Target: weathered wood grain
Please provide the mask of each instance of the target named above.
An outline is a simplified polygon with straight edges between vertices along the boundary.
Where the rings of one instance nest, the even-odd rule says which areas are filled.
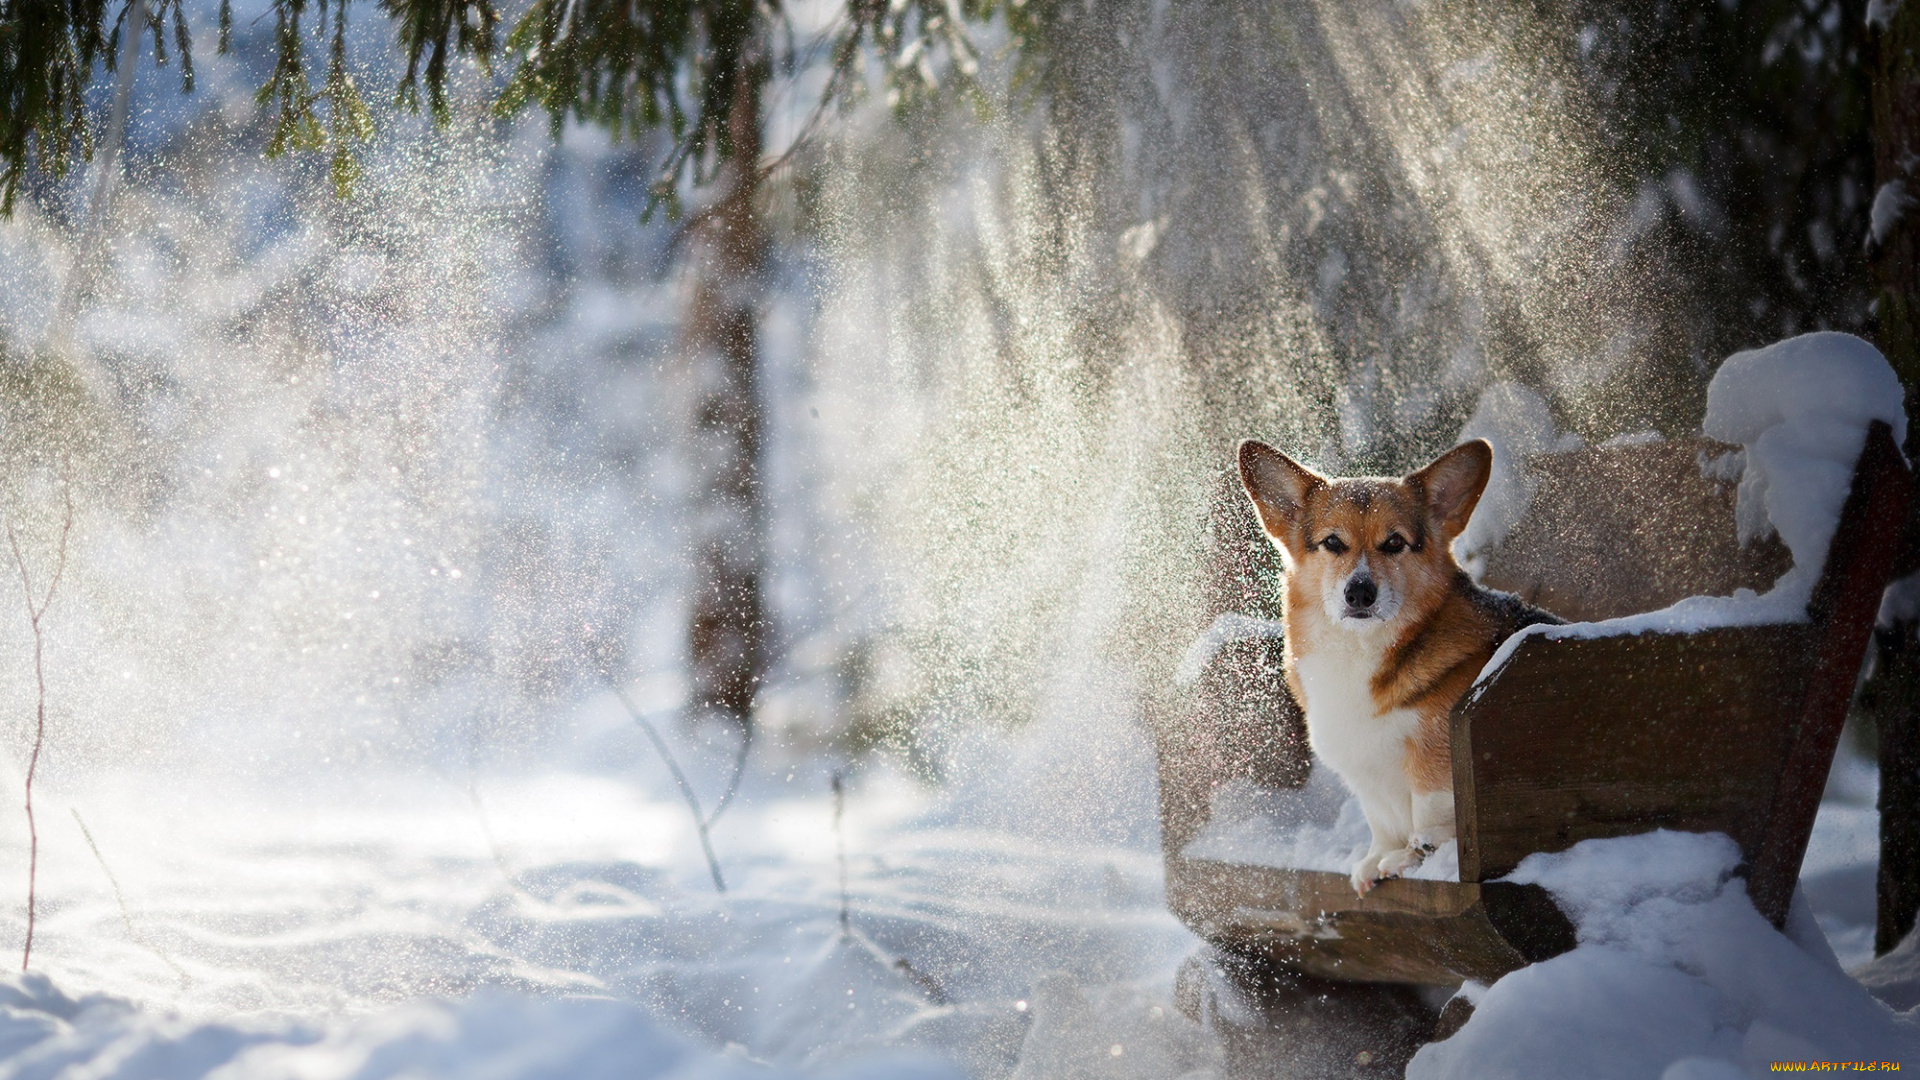
[[[1202,673],[1197,687],[1152,723],[1160,765],[1160,794],[1163,847],[1171,859],[1206,825],[1214,789],[1238,777],[1273,787],[1297,787],[1306,781],[1311,765],[1303,713],[1285,686],[1280,641],[1251,638],[1226,644]],[[1201,633],[1219,614],[1234,613],[1268,619],[1280,618],[1278,558],[1261,531],[1236,474],[1221,476],[1211,503],[1203,577],[1203,607],[1193,633]]]
[[[1721,629],[1698,634],[1654,634],[1586,639],[1528,638],[1496,674],[1454,712],[1452,734],[1462,880],[1479,881],[1503,876],[1532,852],[1563,850],[1584,839],[1627,835],[1657,828],[1726,832],[1750,852],[1761,842],[1773,791],[1790,742],[1788,716],[1805,683],[1807,629],[1795,625]]]
[[[1197,859],[1169,862],[1169,906],[1202,937],[1271,959],[1290,969],[1325,978],[1445,985],[1468,979],[1488,981],[1518,967],[1563,952],[1574,944],[1573,928],[1544,891],[1535,886],[1395,880],[1382,883],[1364,898],[1357,897],[1344,874],[1259,867]]]

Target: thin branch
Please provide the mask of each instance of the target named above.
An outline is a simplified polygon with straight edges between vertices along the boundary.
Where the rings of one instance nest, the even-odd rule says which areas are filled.
[[[817,133],[831,107],[840,100],[847,80],[852,76],[854,63],[863,56],[859,48],[845,48],[835,57],[825,85],[807,119],[783,152],[759,167],[757,180],[763,181],[787,166]],[[809,57],[801,66],[810,66],[812,56],[828,43],[839,38],[847,21],[843,11],[835,17],[834,21],[821,31],[807,50]]]
[[[800,153],[811,143],[825,122],[828,111],[840,100],[856,62],[862,55],[858,48],[848,48],[835,57],[825,85],[797,134],[780,154],[752,166],[752,188],[757,191],[769,178],[789,167]],[[718,212],[719,207],[710,205],[687,217],[669,235],[654,265],[654,277],[664,277],[691,236]],[[691,133],[676,144],[656,174],[655,188],[674,183],[692,153],[692,136]],[[812,56],[840,38],[847,19],[842,12],[819,33],[805,51],[807,57],[799,66],[811,66]]]
[[[698,799],[687,777],[656,728],[619,687],[609,684],[609,688],[648,737],[668,768],[690,810],[700,844],[707,861],[717,891],[725,893],[726,887],[717,858],[712,847],[709,834],[709,820],[701,810]]]
[[[477,779],[470,771],[465,790],[474,810],[477,822],[493,861],[509,888],[519,892],[519,887],[494,833],[477,788]]]
[[[836,840],[836,850],[838,863],[840,904],[839,918],[843,940],[851,937],[849,879],[844,827],[844,783],[841,773],[837,770],[832,773],[830,782],[834,807],[833,821]]]
[[[492,828],[478,789],[478,768],[481,738],[478,713],[469,713],[465,726],[467,734],[466,757],[467,772],[464,790],[474,811],[476,820],[494,863],[508,888],[516,892],[523,892],[511,870]],[[396,710],[399,704],[396,694]]]
[[[34,812],[33,787],[38,761],[43,751],[46,723],[46,687],[43,662],[44,638],[41,622],[52,601],[66,562],[68,540],[74,516],[70,472],[63,476],[64,513],[55,570],[43,599],[36,607],[29,572],[15,530],[10,522],[6,528],[7,537],[20,575],[25,603],[34,640],[34,666],[37,690],[35,736],[24,784],[24,801],[30,841],[29,882],[27,901],[27,923],[21,970],[27,971],[30,961],[36,920],[38,835]]]
[[[841,939],[844,943],[857,944],[883,965],[895,969],[916,985],[932,1004],[944,1004],[949,1000],[945,990],[937,980],[916,968],[906,957],[889,953],[865,934],[852,926],[848,862],[844,830],[845,784],[842,773],[836,769],[831,775],[830,783],[834,806],[833,822],[835,831],[839,873],[840,902],[839,915]]]
[[[450,787],[459,791],[465,795],[474,814],[478,829],[488,849],[491,860],[502,877],[505,887],[512,893],[537,901],[541,900],[522,886],[515,877],[493,830],[477,785],[477,778],[470,772],[465,783],[455,779],[447,770],[437,765],[433,767],[434,773]]]
[[[71,484],[70,464],[63,468],[62,481],[63,503],[63,518],[55,568],[35,621],[46,612],[63,575],[68,552],[68,541],[74,518]]]
[[[664,279],[676,263],[680,253],[696,231],[718,215],[719,204],[704,207],[681,221],[669,235],[653,265],[653,277]]]
[[[6,529],[7,536],[21,579],[24,597],[30,623],[37,624],[39,613],[34,602],[33,593],[29,575],[13,526],[9,523]]]
[[[754,726],[750,723],[740,723],[741,736],[729,782],[720,799],[706,819],[706,825],[711,828],[733,801],[741,785],[753,740]]]
[[[949,1000],[946,992],[939,982],[930,975],[919,970],[905,957],[890,954],[865,934],[857,930],[851,930],[847,932],[851,939],[864,947],[875,959],[899,972],[918,987],[932,1005],[946,1004]]]
[[[146,938],[136,929],[120,884],[107,863],[98,845],[76,807],[70,807],[70,811],[97,862],[110,883],[129,938],[139,945],[152,952],[179,976],[183,988],[191,984],[192,977],[165,952]]]

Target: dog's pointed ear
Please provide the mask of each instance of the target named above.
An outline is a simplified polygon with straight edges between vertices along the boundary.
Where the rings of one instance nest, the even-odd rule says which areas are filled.
[[[1327,484],[1325,479],[1270,446],[1254,440],[1244,440],[1239,444],[1237,455],[1241,480],[1254,505],[1264,531],[1274,540],[1284,542],[1290,538],[1304,509],[1308,493]]]
[[[1422,469],[1408,476],[1405,482],[1424,493],[1431,518],[1439,524],[1446,541],[1450,542],[1464,530],[1489,481],[1493,457],[1492,445],[1482,439],[1474,439],[1450,450]]]

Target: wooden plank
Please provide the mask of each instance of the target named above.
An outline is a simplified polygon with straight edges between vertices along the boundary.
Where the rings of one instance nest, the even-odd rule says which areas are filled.
[[[1267,638],[1226,643],[1172,723],[1155,725],[1156,751],[1158,755],[1163,848],[1171,858],[1206,826],[1214,790],[1233,779],[1246,779],[1272,788],[1296,787],[1305,782],[1310,764],[1302,713],[1285,686],[1280,643]]]
[[[1730,628],[1699,633],[1525,642],[1480,691],[1455,710],[1453,734],[1463,880],[1483,880],[1503,875],[1532,851],[1558,851],[1586,838],[1629,834],[1659,827],[1727,832],[1745,851],[1755,906],[1777,924],[1784,919],[1881,590],[1903,543],[1912,483],[1883,423],[1872,428],[1805,626]]]
[[[1890,572],[1891,577],[1898,580],[1920,571],[1920,498],[1912,498],[1909,503],[1909,510],[1900,551]]]
[[[1385,881],[1363,898],[1357,895],[1346,875],[1332,872],[1278,868],[1206,859],[1179,858],[1169,865],[1169,895],[1181,899],[1181,909],[1205,920],[1220,921],[1237,909],[1306,912],[1309,921],[1322,915],[1340,915],[1354,912],[1439,917],[1456,916],[1474,905],[1474,896],[1453,887],[1456,883],[1400,879]]]
[[[1851,490],[1834,533],[1827,564],[1808,607],[1815,629],[1810,645],[1812,657],[1799,710],[1786,718],[1790,741],[1766,817],[1765,834],[1757,849],[1750,849],[1749,890],[1756,907],[1777,925],[1784,923],[1828,773],[1887,581],[1904,544],[1913,484],[1909,471],[1884,422],[1871,423]]]
[[[1564,850],[1580,840],[1633,834],[1657,828],[1727,832],[1751,854],[1758,846],[1790,735],[1782,716],[1800,696],[1806,661],[1806,627],[1723,628],[1698,634],[1649,634],[1585,639],[1528,638],[1499,671],[1455,709],[1452,732],[1462,881],[1484,881],[1508,874],[1527,854]]]
[[[1489,981],[1519,967],[1573,948],[1574,929],[1544,891],[1532,886],[1396,880],[1382,883],[1364,898],[1356,896],[1344,874],[1259,867],[1204,860],[1175,859],[1168,864],[1169,905],[1195,932],[1227,949],[1262,955],[1292,970],[1331,979],[1448,985],[1467,979]]]
[[[1736,483],[1702,476],[1701,460],[1734,452],[1737,448],[1700,438],[1598,447],[1529,457],[1528,468],[1537,485],[1526,515],[1488,555],[1480,577],[1484,584],[1513,592],[1572,621],[1592,621],[1659,609],[1692,595],[1731,595],[1737,587],[1765,591],[1791,564],[1791,554],[1775,538],[1744,546],[1738,542],[1734,519]]]

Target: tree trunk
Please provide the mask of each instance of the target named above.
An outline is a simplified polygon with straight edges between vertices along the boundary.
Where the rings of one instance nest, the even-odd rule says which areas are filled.
[[[768,257],[768,241],[758,205],[762,80],[749,62],[738,81],[727,119],[733,151],[719,181],[720,196],[694,227],[691,242],[693,290],[683,341],[690,428],[686,451],[690,475],[688,516],[694,576],[688,632],[691,701],[696,709],[716,711],[749,726],[753,701],[769,664],[771,630],[764,590],[768,519],[761,463],[764,411],[760,398],[757,320]]]
[[[1882,211],[1903,206],[1906,212],[1869,239],[1868,250],[1879,286],[1875,311],[1877,343],[1902,380],[1907,416],[1914,417],[1920,389],[1920,229],[1920,83],[1920,6],[1897,3],[1876,35],[1872,93],[1876,204]],[[1880,809],[1881,858],[1879,867],[1876,954],[1888,951],[1912,929],[1920,902],[1920,783],[1913,778],[1920,763],[1920,703],[1914,699],[1920,688],[1914,626],[1882,630],[1876,675],[1866,690],[1877,727],[1881,778]],[[1905,450],[1911,460],[1920,448],[1920,428],[1910,424]]]

